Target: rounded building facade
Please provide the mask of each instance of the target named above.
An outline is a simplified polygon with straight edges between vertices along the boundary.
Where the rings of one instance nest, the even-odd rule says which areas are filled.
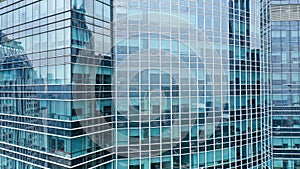
[[[268,168],[270,160],[269,99],[270,92],[269,87],[269,26],[268,1],[249,0],[209,1],[149,1],[121,0],[114,2],[114,29],[113,33],[114,49],[113,99],[116,123],[115,127],[116,155],[115,168]]]

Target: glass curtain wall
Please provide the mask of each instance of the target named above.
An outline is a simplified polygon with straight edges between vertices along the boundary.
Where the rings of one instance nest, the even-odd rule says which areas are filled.
[[[113,97],[116,107],[116,147],[117,155],[116,168],[255,168],[269,168],[271,155],[268,149],[270,145],[270,117],[269,113],[270,101],[269,33],[270,29],[269,18],[269,1],[232,0],[228,1],[194,1],[168,0],[164,1],[150,0],[119,0],[114,3],[114,34],[115,72],[114,77],[115,92]]]
[[[83,168],[97,167],[112,168],[112,154],[113,138],[111,126],[111,83],[110,78],[112,69],[111,38],[111,1],[105,0],[100,1],[94,0],[43,0],[39,1],[17,0],[0,1],[0,120],[0,136],[0,168],[68,168],[72,167]]]
[[[271,0],[272,9],[271,13],[272,19],[272,77],[272,91],[273,95],[272,100],[272,122],[273,136],[272,140],[274,157],[274,161],[273,165],[275,169],[289,169],[300,168],[300,153],[299,148],[300,140],[299,112],[300,108],[299,99],[300,88],[299,73],[300,72],[299,65],[299,50],[300,22],[298,17],[300,12],[299,10],[300,2],[296,0],[296,1]]]

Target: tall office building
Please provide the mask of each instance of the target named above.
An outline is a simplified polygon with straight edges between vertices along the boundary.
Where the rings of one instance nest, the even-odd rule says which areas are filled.
[[[1,56],[0,83],[1,140],[0,147],[1,151],[0,168],[87,168],[101,166],[105,168],[112,168],[112,163],[113,129],[103,125],[98,125],[95,132],[88,132],[93,125],[105,122],[109,124],[109,118],[112,118],[111,107],[111,89],[110,77],[112,64],[111,59],[113,54],[108,50],[104,51],[105,46],[111,46],[111,11],[112,5],[109,0],[98,1],[94,0],[45,0],[41,1],[23,0],[7,0],[0,3]],[[107,142],[96,143],[92,140],[99,140],[105,137]]]
[[[299,115],[300,107],[300,94],[299,54],[300,18],[300,1],[295,1],[271,0],[272,40],[272,73],[273,71],[272,87],[273,97],[272,102],[273,106],[272,110],[273,114],[272,118],[273,130],[273,137],[274,169],[291,169],[300,168],[300,119]]]
[[[0,127],[0,168],[97,168],[114,169],[205,168],[271,168],[270,95],[270,37],[269,0],[216,0],[212,1],[180,0],[57,0],[1,0],[0,5]]]
[[[269,123],[270,92],[269,79],[269,28],[268,1],[158,1],[119,0],[114,2],[114,43],[116,92],[114,96],[117,112],[115,112],[117,121],[116,130],[116,168],[247,168],[263,168],[268,166],[268,159],[271,154],[267,151],[270,138]]]

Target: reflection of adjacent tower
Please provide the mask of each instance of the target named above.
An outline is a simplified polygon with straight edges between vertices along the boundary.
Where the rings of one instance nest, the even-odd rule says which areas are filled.
[[[36,92],[36,86],[30,86],[27,84],[32,84],[33,79],[37,79],[37,74],[32,67],[32,65],[25,54],[20,42],[11,41],[6,45],[1,45],[2,51],[1,55],[2,57],[0,61],[1,65],[1,90],[0,97],[9,99],[1,99],[1,104],[2,108],[1,110],[5,113],[10,114],[35,116],[35,114],[39,114],[39,102],[35,99],[39,96]],[[28,97],[32,99],[20,99]]]
[[[229,41],[230,49],[229,53],[230,61],[230,107],[230,115],[234,117],[235,123],[231,123],[230,130],[231,134],[236,135],[240,138],[244,135],[254,132],[259,135],[261,135],[261,129],[259,125],[256,130],[256,126],[252,126],[247,124],[249,120],[251,121],[256,119],[256,115],[261,113],[260,105],[256,104],[250,104],[250,101],[255,100],[259,101],[260,93],[259,95],[256,85],[256,81],[253,85],[251,77],[256,78],[256,74],[260,72],[255,70],[256,58],[251,58],[250,43],[245,43],[246,39],[250,42],[250,19],[246,18],[247,12],[250,12],[250,2],[248,1],[245,6],[241,3],[232,0],[228,2],[230,6],[229,13],[230,20],[229,23]],[[236,151],[234,152],[236,155],[237,161],[241,161],[241,159],[247,158],[246,148],[251,149],[254,156],[261,153],[259,148],[257,153],[256,142],[252,145],[242,146],[242,140],[245,140],[244,136],[241,140],[239,139],[235,141],[236,143]],[[241,17],[235,17],[240,14],[241,12]],[[262,118],[257,119],[260,123]],[[253,90],[253,95],[249,92]],[[257,143],[261,146],[261,142]],[[253,54],[256,56],[260,56],[259,54],[257,55]],[[253,146],[253,149],[249,148]]]
[[[31,132],[41,143],[36,146],[29,146],[21,139],[10,134],[8,138],[13,139],[13,144],[1,141],[0,145],[5,151],[0,157],[0,168],[3,159],[11,163],[10,168],[23,168],[36,165],[41,167],[56,168],[71,168],[75,166],[79,168],[100,167],[108,167],[112,165],[112,136],[110,130],[105,124],[112,124],[111,108],[111,52],[104,47],[110,48],[111,38],[111,1],[103,0],[70,0],[64,1],[42,0],[29,3],[20,3],[17,8],[10,8],[12,4],[5,1],[0,3],[1,8],[0,27],[1,31],[6,33],[12,40],[22,42],[27,58],[18,66],[23,66],[22,71],[17,72],[13,66],[8,69],[0,68],[0,82],[6,71],[20,73],[20,84],[13,87],[10,92],[16,102],[23,102],[17,105],[24,105],[19,108],[20,115],[0,115],[0,122],[5,130],[28,139],[33,138]],[[7,93],[3,92],[5,86],[1,84],[1,101],[8,102]],[[1,36],[1,46],[7,41],[5,37]],[[105,140],[97,145],[92,140]],[[33,113],[37,104],[39,113]],[[28,58],[33,65],[26,65]],[[25,58],[22,54],[16,54],[15,58],[21,56]],[[14,159],[14,154],[18,154],[18,159]],[[10,65],[16,63],[8,60]],[[26,78],[25,72],[31,75]],[[15,151],[8,154],[7,151]],[[3,154],[8,156],[2,158]],[[6,79],[11,78],[5,75]],[[7,45],[13,42],[11,40]],[[26,151],[30,148],[30,152]],[[37,75],[34,75],[35,70]],[[105,138],[108,138],[106,143]]]
[[[82,4],[79,8],[73,10],[77,12],[72,12],[73,19],[72,22],[72,53],[73,55],[71,60],[73,64],[72,65],[72,82],[75,82],[71,89],[74,91],[81,91],[82,85],[89,84],[96,84],[86,92],[94,92],[92,97],[101,98],[111,98],[111,68],[112,64],[111,57],[111,48],[103,49],[98,49],[99,46],[96,43],[96,47],[94,41],[99,41],[99,39],[97,40],[94,38],[99,38],[98,34],[92,32],[88,27],[85,14],[86,12]],[[85,96],[73,94],[73,98],[80,99],[84,99]],[[101,42],[110,44],[110,38],[108,42]],[[93,116],[96,114],[89,114]]]
[[[72,18],[71,40],[72,52],[71,62],[72,62],[71,74],[72,84],[72,120],[78,120],[81,125],[84,129],[83,129],[88,135],[81,138],[81,142],[78,144],[86,143],[82,151],[89,153],[88,158],[99,158],[99,155],[95,153],[101,151],[104,157],[108,160],[112,159],[112,155],[109,155],[114,151],[110,148],[113,144],[113,131],[111,128],[112,122],[111,87],[111,75],[112,67],[111,45],[110,47],[111,40],[108,35],[107,38],[103,38],[102,31],[96,30],[88,24],[87,20],[89,11],[85,11],[87,7],[83,4],[75,3],[71,12]],[[96,119],[86,124],[87,119],[91,118]],[[108,21],[104,24],[110,24]],[[75,138],[72,142],[76,142]],[[100,160],[96,163],[100,164]]]
[[[24,95],[28,95],[29,97],[36,98],[35,94],[30,92],[34,89],[29,87],[25,87],[28,93],[24,93],[25,89],[24,85],[30,81],[34,72],[31,68],[32,66],[28,60],[27,56],[24,54],[22,54],[24,51],[19,42],[10,42],[10,44],[1,46],[3,52],[1,62],[1,76],[2,82],[1,91],[1,97],[11,98],[7,100],[5,99],[1,99],[2,105],[2,109],[4,113],[11,113],[20,115],[33,114],[37,112],[38,105],[34,101],[30,100],[25,100],[11,99],[13,98],[24,98]],[[20,53],[22,55],[15,56]],[[8,69],[14,68],[12,71]]]
[[[42,113],[44,117],[47,117],[47,112],[45,115],[45,108],[43,108],[38,100],[39,97],[38,90],[44,91],[43,87],[39,87],[32,85],[34,79],[37,80],[38,78],[37,72],[34,70],[32,65],[28,58],[24,52],[21,42],[12,41],[8,39],[4,39],[8,43],[2,43],[0,46],[0,66],[1,64],[0,71],[0,97],[4,99],[0,99],[0,110],[1,114],[6,115],[4,121],[10,122],[11,118],[9,118],[10,115],[23,116],[27,116],[38,117]],[[18,140],[18,145],[33,149],[38,146],[47,147],[47,138],[39,135],[39,136],[31,132],[20,131],[16,131],[9,128],[3,127],[1,129],[2,141],[8,143],[15,144],[15,140]],[[23,121],[23,123],[38,123],[38,121],[33,118],[29,118]],[[35,126],[27,126],[23,128],[26,130],[36,130]],[[45,127],[43,132],[47,132],[47,128],[46,130]],[[40,110],[44,109],[44,111]]]
[[[269,21],[264,18],[266,14],[264,10],[266,10],[267,6],[262,7],[255,15],[248,14],[255,10],[253,1],[236,1],[230,0],[229,3],[230,7],[229,12],[229,47],[230,69],[230,116],[234,117],[235,123],[231,123],[230,128],[231,134],[237,135],[239,139],[235,141],[236,147],[236,154],[237,162],[247,158],[253,161],[252,157],[259,156],[262,160],[259,165],[267,166],[271,157],[269,147],[270,134],[269,131],[269,92],[267,85],[269,85],[268,81],[269,67],[269,47],[267,42],[269,31],[267,27]],[[252,142],[247,142],[247,140],[246,135],[251,134],[251,139],[258,141]],[[253,24],[258,24],[263,27],[259,30],[253,28]],[[265,149],[269,150],[263,153],[264,148]],[[255,23],[255,19],[260,22]],[[246,141],[248,145],[243,145]],[[250,159],[248,154],[251,154]]]

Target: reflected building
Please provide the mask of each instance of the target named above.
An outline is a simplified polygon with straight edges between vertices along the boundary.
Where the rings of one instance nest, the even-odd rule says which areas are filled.
[[[1,48],[0,59],[0,89],[1,117],[0,168],[88,168],[92,167],[112,168],[112,129],[104,125],[95,127],[89,127],[104,122],[108,123],[112,116],[111,109],[111,86],[110,82],[111,66],[111,52],[105,49],[104,45],[111,45],[111,1],[90,1],[74,0],[63,1],[59,0],[25,1],[16,1],[8,0],[0,2],[0,44]],[[106,140],[96,144],[94,140],[102,140],[105,136]]]
[[[36,86],[28,86],[32,83],[32,79],[38,80],[38,77],[22,46],[20,42],[15,41],[8,39],[1,31],[2,38],[2,42],[6,42],[1,44],[1,65],[1,78],[0,97],[3,98],[0,102],[1,119],[1,126],[13,126],[12,119],[18,121],[16,116],[9,116],[9,114],[20,116],[30,116],[34,117],[38,116],[45,111],[46,107],[41,107],[40,102],[37,98],[39,94],[36,92],[37,90]],[[20,146],[31,148],[35,148],[41,146],[46,148],[47,139],[46,137],[32,133],[19,130],[15,130],[12,128],[7,128],[3,127],[1,130],[1,141],[11,144],[17,144]],[[33,118],[24,120],[27,124],[21,125],[24,129],[31,130],[36,130],[35,126],[28,125],[29,123],[33,124],[39,121]],[[11,164],[10,160],[1,157],[1,167],[26,167],[23,165],[19,165]],[[10,149],[13,147],[9,145],[1,145],[1,147]],[[40,91],[44,91],[42,86]],[[48,131],[40,130],[44,133]],[[26,97],[29,99],[20,99]]]
[[[97,168],[102,169],[125,168],[129,169],[192,168],[271,168],[270,139],[270,111],[269,8],[269,0],[165,1],[143,0],[44,0],[38,1],[6,0],[0,2],[0,123],[1,127],[0,154],[0,168]]]

